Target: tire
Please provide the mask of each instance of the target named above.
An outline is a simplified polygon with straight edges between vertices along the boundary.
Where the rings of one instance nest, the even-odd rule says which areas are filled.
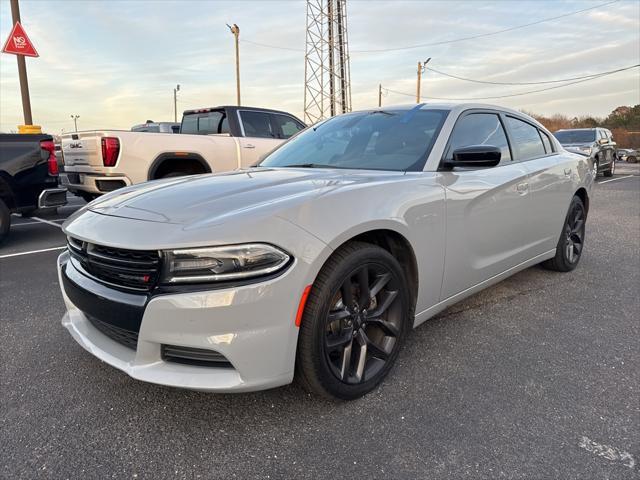
[[[165,174],[158,178],[162,179],[186,176],[192,174],[185,172],[170,172],[166,174]]]
[[[78,192],[78,195],[82,198],[88,203],[92,201],[97,198],[97,195],[86,192]]]
[[[22,217],[27,218],[31,217],[36,212],[37,208],[31,208],[23,210],[20,212]]]
[[[608,169],[603,172],[603,175],[606,177],[611,177],[614,175],[615,171],[615,160],[612,160],[612,161]]]
[[[410,327],[410,297],[407,283],[401,266],[389,252],[375,245],[359,242],[352,242],[338,249],[324,265],[312,287],[305,308],[300,328],[296,358],[296,379],[307,391],[330,399],[351,400],[362,396],[374,389],[391,370]],[[371,296],[364,293],[362,287],[365,278]],[[347,307],[342,301],[347,296]]]
[[[11,214],[9,209],[5,203],[1,198],[0,201],[0,244],[2,244],[9,234],[11,222]]]
[[[578,196],[574,196],[571,202],[563,225],[563,229],[556,247],[556,256],[542,263],[542,266],[547,269],[560,272],[566,272],[574,270],[577,266],[580,260],[584,247],[586,218],[587,216],[583,202]]]
[[[627,158],[627,162],[630,163],[637,163],[637,157],[633,156],[628,156]]]
[[[597,177],[599,173],[599,166],[600,162],[599,161],[599,157],[596,157],[594,160],[594,168],[595,174],[594,178],[598,178]]]

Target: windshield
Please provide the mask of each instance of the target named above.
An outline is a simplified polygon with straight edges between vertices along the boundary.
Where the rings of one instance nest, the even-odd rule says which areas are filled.
[[[444,110],[423,110],[413,109],[407,110],[362,112],[337,116],[304,131],[269,154],[258,166],[263,167],[290,167],[294,166],[403,171],[417,171],[422,169],[448,112]]]
[[[563,131],[559,131],[554,134],[561,144],[582,143],[590,143],[595,141],[595,130],[567,130]]]

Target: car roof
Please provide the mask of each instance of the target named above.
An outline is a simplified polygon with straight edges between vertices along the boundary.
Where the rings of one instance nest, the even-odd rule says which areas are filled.
[[[224,109],[233,110],[250,110],[267,112],[285,114],[297,118],[295,115],[285,111],[265,108],[259,107],[254,107],[246,105],[220,105],[222,106],[207,107],[185,110],[182,114],[187,114],[198,113],[203,111],[212,110],[220,110]]]
[[[595,127],[591,128],[577,128],[565,129],[561,129],[557,130],[557,132],[566,131],[594,131],[598,129],[600,127]]]

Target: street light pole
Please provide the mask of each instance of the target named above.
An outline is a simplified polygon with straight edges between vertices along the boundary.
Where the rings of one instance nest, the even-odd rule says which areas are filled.
[[[29,91],[26,67],[26,63],[24,55],[16,55],[17,59],[19,79],[22,101],[24,120],[25,125],[33,125]],[[11,8],[13,25],[21,21],[18,0],[11,0],[10,4]]]
[[[77,132],[78,131],[77,126],[77,119],[81,117],[78,115],[73,115],[73,114],[69,116],[73,119],[74,123],[75,132]]]
[[[239,107],[241,105],[240,84],[240,78],[239,55],[239,38],[240,30],[237,24],[234,23],[233,26],[227,25],[231,32],[235,38],[235,49],[236,71],[236,76],[237,98],[237,103]]]
[[[378,107],[381,107],[382,105],[382,86],[383,85],[379,84],[378,95]]]
[[[180,91],[180,86],[181,85],[177,84],[173,91],[174,95],[174,122],[178,123],[177,122],[177,92]]]
[[[421,86],[422,74],[425,70],[426,68],[426,64],[431,60],[431,56],[428,59],[423,62],[418,62],[417,75],[417,80],[416,103],[420,104],[421,99]]]

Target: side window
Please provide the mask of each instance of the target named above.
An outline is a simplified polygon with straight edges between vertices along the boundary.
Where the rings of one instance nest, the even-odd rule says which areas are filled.
[[[455,126],[451,136],[449,149],[447,155],[448,160],[452,158],[453,152],[458,148],[475,145],[490,145],[502,149],[501,162],[510,161],[511,157],[508,141],[498,115],[490,113],[473,113],[460,118]]]
[[[517,154],[516,158],[519,160],[526,160],[545,155],[545,148],[538,130],[535,126],[515,118],[507,116],[507,122],[514,145],[514,148]]]
[[[277,138],[287,139],[306,127],[294,119],[286,115],[277,114],[273,114],[272,117],[275,122],[275,126],[276,134]]]
[[[225,114],[220,125],[220,132],[218,133],[230,133],[230,130],[227,116]]]
[[[540,135],[542,139],[546,153],[549,154],[554,152],[551,141],[550,140],[547,134],[541,130],[539,130]]]
[[[263,112],[241,111],[240,115],[244,128],[245,136],[249,137],[270,138],[276,138],[276,136],[273,132],[269,114]]]

